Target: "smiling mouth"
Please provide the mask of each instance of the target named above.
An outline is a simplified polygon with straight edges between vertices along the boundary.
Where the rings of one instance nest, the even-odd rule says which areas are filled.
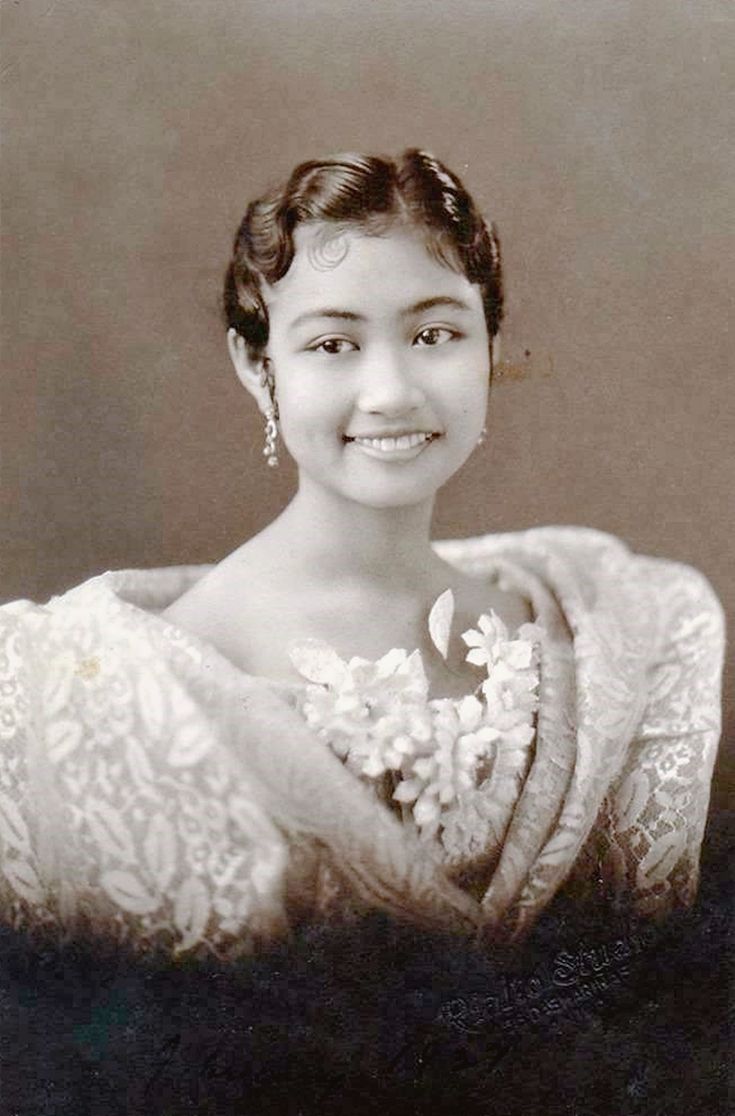
[[[439,437],[439,433],[415,432],[394,436],[372,437],[353,437],[345,436],[345,442],[350,443],[379,452],[387,453],[418,448]]]

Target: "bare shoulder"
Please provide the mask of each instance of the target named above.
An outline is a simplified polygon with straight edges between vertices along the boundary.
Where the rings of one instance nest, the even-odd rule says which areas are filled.
[[[294,593],[290,590],[286,556],[276,553],[256,536],[220,562],[194,586],[167,609],[164,617],[211,646],[241,669],[254,674],[279,678],[288,677],[293,674],[283,648],[289,639],[299,635]]]
[[[256,540],[249,540],[214,566],[186,592],[169,606],[163,614],[164,618],[203,638],[218,641],[213,638],[226,630],[229,623],[240,623],[235,614],[249,612],[263,596],[260,581],[263,559],[259,555],[260,547],[251,545]]]

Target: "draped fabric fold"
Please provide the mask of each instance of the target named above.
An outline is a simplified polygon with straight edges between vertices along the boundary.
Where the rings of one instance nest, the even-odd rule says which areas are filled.
[[[522,936],[568,878],[604,874],[610,895],[624,897],[644,914],[656,914],[693,899],[719,726],[719,690],[723,643],[722,611],[706,580],[688,566],[635,556],[608,534],[576,528],[543,528],[520,533],[438,543],[439,555],[469,574],[525,593],[541,630],[539,707],[535,740],[528,756],[498,764],[481,788],[492,814],[484,854],[493,874],[479,901],[458,884],[442,840],[422,841],[308,729],[287,689],[243,673],[206,644],[156,615],[206,571],[202,566],[104,574],[41,606],[19,601],[0,610],[0,917],[11,924],[68,933],[81,926],[142,948],[211,951],[224,956],[253,948],[258,941],[287,933],[297,909],[314,917],[336,917],[338,910],[378,908],[423,925],[507,936]]]
[[[481,919],[475,902],[447,880],[438,851],[402,828],[398,819],[325,748],[286,702],[260,681],[240,675],[236,682],[230,717],[235,755],[243,777],[253,782],[253,795],[272,820],[291,836],[313,838],[328,849],[333,864],[351,881],[365,904],[437,928],[475,928]]]
[[[496,871],[482,902],[484,920],[492,925],[500,925],[511,907],[526,893],[529,873],[558,824],[560,809],[571,784],[577,753],[576,719],[574,715],[575,679],[571,637],[558,603],[537,575],[527,572],[522,584],[515,582],[516,587],[527,591],[542,630],[539,711],[537,721],[535,753],[531,767],[514,807]]]

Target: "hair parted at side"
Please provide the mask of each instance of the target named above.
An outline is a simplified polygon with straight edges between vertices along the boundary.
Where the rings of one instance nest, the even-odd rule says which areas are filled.
[[[429,152],[411,148],[396,158],[351,154],[304,162],[296,167],[286,182],[250,204],[235,236],[232,258],[226,273],[224,289],[224,316],[226,324],[243,337],[253,357],[262,355],[269,336],[268,314],[261,284],[273,284],[285,275],[294,259],[294,230],[301,223],[320,222],[357,226],[369,235],[381,235],[397,222],[425,231],[428,249],[444,264],[464,273],[469,281],[480,286],[489,335],[492,339],[499,330],[503,312],[502,266],[499,241],[494,224],[485,221],[459,179]]]

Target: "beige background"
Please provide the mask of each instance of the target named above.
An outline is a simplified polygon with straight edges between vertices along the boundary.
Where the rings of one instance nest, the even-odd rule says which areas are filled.
[[[726,138],[725,49],[732,13],[722,0],[305,0],[8,0],[2,5],[3,203],[3,596],[45,597],[103,568],[215,560],[268,520],[293,487],[290,469],[274,476],[262,466],[260,423],[229,370],[218,315],[219,286],[235,227],[248,199],[302,158],[350,148],[394,152],[408,145],[428,146],[455,168],[501,228],[510,302],[504,353],[513,373],[495,385],[490,442],[441,496],[436,534],[470,534],[552,522],[586,524],[619,534],[638,549],[694,563],[708,575],[729,608],[735,603],[730,538],[733,468],[726,306],[731,159]]]

